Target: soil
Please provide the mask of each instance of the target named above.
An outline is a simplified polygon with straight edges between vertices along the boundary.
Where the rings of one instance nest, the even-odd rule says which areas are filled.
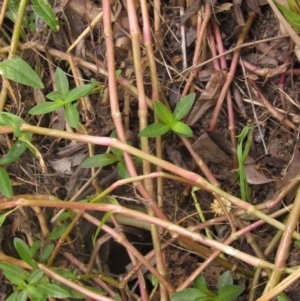
[[[300,82],[297,76],[284,75],[276,69],[290,59],[287,69],[298,69],[299,63],[290,50],[291,40],[287,37],[283,38],[278,21],[269,5],[259,6],[258,0],[242,2],[240,12],[246,21],[255,7],[256,16],[244,43],[277,37],[281,38],[242,48],[241,59],[252,62],[256,70],[266,68],[273,72],[272,76],[261,76],[238,64],[231,87],[236,137],[248,125],[254,128],[249,155],[254,161],[245,166],[250,187],[252,205],[258,205],[274,199],[282,189],[299,175],[299,160],[298,139]],[[82,186],[92,177],[91,170],[79,167],[83,160],[88,157],[88,146],[80,142],[62,140],[51,137],[34,135],[32,142],[41,153],[46,169],[41,168],[41,162],[27,149],[22,158],[6,167],[13,185],[14,195],[37,196],[53,196],[61,200],[81,201],[99,193],[120,179],[115,164],[105,166],[96,178],[96,182],[81,191]],[[241,197],[240,186],[237,176],[237,168],[233,164],[236,150],[231,141],[228,112],[228,104],[225,99],[214,130],[211,134],[211,122],[219,95],[224,83],[220,82],[211,88],[207,85],[213,76],[214,63],[208,63],[198,70],[191,91],[196,93],[197,114],[201,111],[201,115],[191,126],[194,136],[189,139],[194,150],[204,161],[217,180],[221,189],[233,196]],[[160,88],[161,101],[173,109],[180,99],[190,72],[186,69],[192,65],[197,37],[197,19],[180,18],[178,6],[188,9],[191,2],[198,2],[201,10],[204,4],[200,1],[169,0],[161,2],[161,31],[154,34],[153,45]],[[47,27],[36,34],[25,28],[25,36],[21,38],[20,43],[27,41],[40,45],[35,48],[24,48],[17,53],[33,67],[40,68],[45,88],[42,95],[47,95],[53,88],[51,80],[52,64],[71,74],[68,63],[46,50],[51,48],[64,53],[102,8],[102,1],[86,1],[84,12],[75,11],[80,1],[70,0],[66,7],[63,1],[56,1],[56,7],[63,6],[65,13],[58,13],[62,29],[55,34]],[[102,90],[89,96],[84,105],[82,101],[78,106],[81,121],[89,135],[109,137],[115,128],[111,113],[110,98],[108,90],[108,77],[77,62],[82,78],[86,81],[93,78],[100,82]],[[9,94],[4,110],[22,117],[29,124],[60,130],[70,130],[60,112],[37,116],[28,115],[28,110],[46,98],[30,88],[11,82],[13,92]],[[20,237],[29,244],[38,239],[47,245],[50,241],[42,234],[37,212],[34,208],[25,208],[16,211],[7,218],[1,229],[2,253],[19,258],[13,246],[14,237]],[[172,234],[160,230],[161,243],[170,242],[165,251],[168,281],[177,289],[205,260],[196,252],[176,239],[171,240]],[[201,226],[192,194],[183,195],[186,185],[168,178],[163,184],[163,211],[171,222],[185,228]],[[114,12],[119,15],[118,22],[113,22],[115,68],[128,82],[137,85],[128,26],[129,20],[125,1],[111,1]],[[71,254],[82,264],[88,265],[95,246],[92,241],[97,228],[82,217],[70,235],[68,244],[64,244],[53,265],[71,269],[75,268],[65,253]],[[104,274],[118,281],[127,275],[131,261],[126,249],[109,236],[107,241],[98,248],[98,257],[92,264],[94,274]],[[71,54],[98,67],[107,70],[109,63],[106,53],[105,33],[102,20]],[[140,148],[138,98],[130,94],[122,85],[118,85],[118,98],[127,140],[133,147]],[[219,216],[212,208],[215,196],[201,188],[194,194],[206,221],[221,218],[207,227],[214,240],[223,242],[230,236],[231,230],[228,220]],[[180,139],[174,134],[163,135],[163,159],[206,177]],[[213,14],[217,19],[225,49],[234,48],[243,28],[232,5],[229,10]],[[116,203],[139,212],[147,212],[148,208],[138,193],[136,186],[131,183],[119,185],[102,202]],[[130,243],[145,257],[153,248],[153,243],[148,224],[140,222],[136,224],[125,221],[122,230]],[[257,245],[264,252],[278,231],[272,226],[265,223],[251,232]],[[147,97],[152,98],[150,64],[143,42],[140,50],[144,89]],[[226,269],[213,261],[203,272],[209,289],[215,290],[220,276]],[[242,286],[245,290],[237,300],[248,300],[252,279],[234,271],[232,275],[234,284]],[[69,224],[74,216],[61,222],[49,222],[60,208],[50,209],[46,207],[40,209],[50,231],[63,223]],[[298,267],[300,261],[299,248],[293,240],[287,258],[286,267]],[[257,257],[248,239],[244,236],[230,244],[235,249]],[[132,292],[126,291],[126,299],[122,294],[122,300],[141,300],[134,273],[128,284]],[[252,84],[253,80],[272,107],[283,111],[284,118],[276,118],[262,100]],[[4,301],[12,292],[13,287],[0,273],[0,293]],[[1,135],[0,146],[3,157],[15,141],[12,135]],[[180,24],[186,32],[187,67],[183,68]],[[286,288],[285,294],[292,300],[299,300],[299,281]],[[252,272],[256,269],[252,265],[226,254],[227,261]],[[296,193],[292,191],[274,211],[292,203]],[[205,54],[201,54],[201,62],[208,60],[213,56],[208,43],[204,42]],[[8,36],[12,35],[13,22],[5,17],[3,29]],[[266,257],[269,262],[275,263],[278,243]],[[139,1],[135,1],[138,20],[141,30],[143,22]],[[152,291],[151,274],[145,269],[148,293]],[[108,150],[103,146],[94,146],[94,154],[103,154]],[[150,139],[150,153],[155,155],[156,148],[155,140]],[[153,9],[150,1],[148,5],[153,35]],[[105,220],[104,213],[88,212],[94,217]],[[262,296],[264,286],[260,285],[254,300]],[[246,216],[243,220],[244,227],[255,222]],[[283,119],[289,120],[296,126],[292,129],[285,125]],[[230,67],[233,53],[226,55],[226,62]],[[148,119],[149,124],[153,123],[154,117],[150,109]],[[258,284],[265,284],[268,279],[265,273]],[[152,300],[162,300],[157,290]],[[230,205],[229,215],[239,209]],[[75,87],[75,80],[69,76],[70,86]],[[287,215],[282,215],[276,219],[282,222]],[[105,237],[105,231],[101,230],[98,237]],[[144,173],[139,165],[138,174]],[[86,281],[90,285],[98,286],[91,281]],[[224,71],[225,77],[229,70],[228,66]],[[106,223],[114,227],[111,219]],[[129,96],[130,108],[126,111]],[[284,80],[284,86],[279,85],[280,80]],[[75,132],[82,134],[82,130],[78,128]],[[112,286],[119,295],[121,291]],[[198,232],[207,235],[203,229]],[[57,236],[53,241],[57,244]]]

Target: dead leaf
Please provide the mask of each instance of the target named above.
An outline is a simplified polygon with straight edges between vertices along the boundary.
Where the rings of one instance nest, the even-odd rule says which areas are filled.
[[[259,1],[257,0],[246,0],[246,3],[253,11],[254,12],[259,15],[262,16],[263,16],[263,15],[260,8],[259,3]]]
[[[196,153],[201,156],[201,157],[205,163],[209,163],[220,164],[228,166],[232,166],[232,159],[209,137],[207,133],[203,133],[198,139],[192,146]]]
[[[218,96],[218,92],[220,91],[221,87],[225,80],[225,74],[215,69],[210,78],[205,88],[205,89],[198,100],[197,100],[190,113],[187,122],[187,124],[191,126],[195,124],[199,119],[216,101]]]
[[[253,158],[252,157],[248,157],[245,162],[244,167],[246,175],[247,181],[250,184],[256,185],[265,184],[274,181],[273,179],[270,179],[260,172],[255,168],[255,162]]]
[[[299,151],[297,146],[292,157],[292,158],[288,165],[287,170],[286,168],[285,174],[282,181],[282,185],[283,187],[287,185],[293,180],[300,174],[300,156]],[[290,204],[295,195],[298,188],[299,187],[296,187],[291,191],[289,193],[285,198],[286,204]]]

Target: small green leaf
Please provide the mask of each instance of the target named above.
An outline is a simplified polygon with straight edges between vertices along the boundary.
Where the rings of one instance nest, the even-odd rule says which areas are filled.
[[[53,91],[46,95],[46,99],[47,98],[52,101],[58,102],[58,100],[61,100],[63,96],[60,92],[56,90],[57,91]],[[62,101],[62,105],[64,104]]]
[[[294,12],[299,14],[300,12],[299,8],[296,1],[294,0],[287,0],[288,5],[291,11],[292,10]]]
[[[225,272],[221,274],[218,280],[218,282],[217,286],[218,290],[224,286],[231,285],[233,284],[233,279],[231,275],[230,271],[225,271]]]
[[[13,196],[13,193],[11,184],[9,176],[5,169],[1,168],[0,169],[0,193],[2,193],[5,197],[10,198]]]
[[[50,240],[54,240],[59,238],[64,234],[67,229],[69,225],[67,224],[62,224],[64,225],[60,225],[54,228],[48,236],[49,241]]]
[[[130,177],[130,175],[128,171],[125,163],[123,159],[122,161],[118,162],[117,167],[117,172],[120,178],[125,179]]]
[[[286,8],[286,7],[279,3],[275,1],[274,2],[281,12],[287,21],[298,31],[300,31],[300,16],[296,13]]]
[[[154,101],[154,110],[157,115],[161,121],[162,121],[167,125],[172,126],[170,125],[174,123],[174,119],[173,116],[171,112],[165,105],[160,102],[156,101],[155,103]]]
[[[22,281],[26,280],[27,278],[27,273],[21,268],[17,266],[13,265],[9,263],[4,262],[0,262],[0,269],[5,273],[7,273],[13,276],[14,277],[19,277],[19,280]]]
[[[25,123],[25,121],[23,119],[16,115],[6,112],[0,112],[0,125],[5,126],[9,125],[10,126],[14,127],[18,126],[23,123]],[[8,119],[4,117],[9,117],[9,119]]]
[[[38,266],[31,256],[30,253],[30,251],[28,245],[22,240],[16,237],[14,239],[14,245],[16,249],[18,254],[22,260],[23,260],[28,264],[35,269],[38,269]]]
[[[91,83],[85,85],[79,86],[73,89],[66,94],[63,100],[65,104],[72,102],[86,96],[91,93],[95,86],[95,83]]]
[[[47,0],[32,0],[32,6],[34,11],[46,24],[50,26],[51,29],[55,32],[59,31],[59,24],[58,19],[55,14],[54,14],[50,5]]]
[[[218,291],[218,301],[230,301],[234,300],[243,292],[243,288],[240,287],[235,285],[228,285],[221,287]]]
[[[37,288],[36,287],[31,285],[27,285],[26,290],[29,296],[35,299],[41,300],[40,299],[43,295],[47,297],[47,295],[45,294],[41,294],[41,291]]]
[[[81,165],[82,168],[86,168],[101,167],[109,165],[114,163],[118,161],[118,158],[115,156],[111,154],[100,154],[89,158],[85,159]]]
[[[30,248],[30,254],[32,258],[34,257],[36,253],[39,249],[41,245],[41,241],[39,240],[38,240],[34,242]]]
[[[29,110],[28,114],[35,115],[46,114],[54,111],[61,107],[63,105],[56,103],[58,102],[44,102],[39,104],[38,104]]]
[[[27,62],[26,62],[21,58],[17,56],[13,57],[15,58],[9,59],[8,59],[0,63],[0,74],[9,79],[22,84],[36,88],[40,88],[40,89],[44,88],[43,84],[38,76],[28,64]]]
[[[34,284],[38,282],[44,275],[44,271],[39,269],[40,270],[35,270],[32,272],[30,274],[28,278],[28,283],[30,284]]]
[[[277,301],[289,301],[286,299],[281,296],[277,296]]]
[[[94,245],[96,244],[96,240],[102,228],[102,227],[105,223],[110,217],[114,212],[113,211],[109,211],[107,212],[106,212],[101,220],[101,222],[97,228],[94,235],[93,239],[93,243]]]
[[[203,286],[206,287],[207,287],[206,281],[203,275],[201,275],[197,277],[194,281],[194,287],[198,289],[202,288]]]
[[[158,137],[163,135],[168,132],[171,128],[169,125],[162,123],[155,123],[148,126],[141,131],[140,130],[139,136],[142,137]]]
[[[198,299],[197,297],[195,301],[218,301],[220,300],[216,297],[217,298],[205,297],[199,297]]]
[[[151,282],[152,286],[157,286],[159,283],[158,278],[156,276],[152,275],[151,276]]]
[[[184,137],[191,137],[193,136],[193,132],[189,126],[182,122],[177,121],[172,125],[171,129],[177,134]]]
[[[15,208],[11,210],[0,215],[0,228],[1,228],[7,216],[9,215],[17,209],[19,208],[17,207],[15,207]]]
[[[57,285],[56,285],[49,283],[42,283],[37,285],[37,288],[41,290],[41,292],[45,293],[50,296],[57,298],[66,298],[70,297],[70,294],[65,290]]]
[[[28,294],[26,290],[23,290],[23,292],[22,290],[18,296],[17,301],[27,301],[28,297]]]
[[[56,86],[56,91],[54,92],[58,92],[62,97],[66,95],[69,91],[69,82],[67,77],[65,73],[62,69],[58,67],[55,72],[54,77],[55,84]]]
[[[18,286],[22,285],[22,283],[25,283],[23,278],[18,274],[14,273],[4,272],[3,273],[8,280],[12,283]]]
[[[18,296],[19,292],[17,291],[15,291],[15,292],[11,294],[7,299],[6,297],[6,301],[17,301]]]
[[[27,144],[23,141],[18,140],[18,141],[14,143],[14,144],[5,156],[0,159],[0,165],[8,165],[18,160],[19,158],[24,152],[27,148]]]
[[[122,72],[122,70],[118,69],[120,70],[116,70],[115,72],[115,76],[117,80],[120,76]]]
[[[45,261],[50,257],[52,253],[54,248],[54,244],[48,244],[50,245],[46,245],[43,249],[40,255],[39,260],[40,262],[44,262]]]
[[[182,98],[177,104],[173,113],[173,117],[175,121],[180,121],[190,110],[194,103],[196,95],[195,93],[192,93]]]
[[[297,246],[299,249],[300,245],[300,241],[298,240],[297,239],[294,243],[296,247]]]
[[[78,128],[79,124],[79,113],[77,108],[77,104],[72,104],[70,103],[65,106],[65,112],[64,112],[67,123],[72,127],[76,129]]]
[[[171,300],[174,301],[194,301],[197,299],[195,298],[206,297],[202,292],[197,289],[193,288],[189,288],[178,292],[171,296]]]

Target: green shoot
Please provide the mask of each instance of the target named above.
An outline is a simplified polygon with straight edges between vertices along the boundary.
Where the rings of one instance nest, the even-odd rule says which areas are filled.
[[[171,130],[176,134],[180,136],[187,137],[192,137],[193,133],[190,127],[181,121],[184,117],[190,110],[195,100],[195,93],[191,93],[180,100],[177,105],[173,113],[163,104],[159,102],[154,102],[154,110],[157,115],[162,122],[152,124],[143,129],[139,134],[140,137],[157,137],[165,134]]]
[[[251,202],[251,194],[246,175],[244,165],[249,153],[252,140],[253,126],[249,126],[247,125],[238,136],[237,155],[239,166],[238,174],[240,185],[241,198],[246,201]]]

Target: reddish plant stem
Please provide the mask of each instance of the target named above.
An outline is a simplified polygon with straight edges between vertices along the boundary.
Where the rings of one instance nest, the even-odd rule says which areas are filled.
[[[195,48],[193,60],[193,66],[197,65],[201,47],[203,44],[204,37],[206,32],[207,26],[211,17],[212,13],[211,5],[207,2],[205,5],[205,13],[204,11],[205,16],[200,28],[199,34],[197,37],[196,47]],[[193,81],[196,76],[199,69],[200,68],[194,68],[190,74],[185,86],[184,90],[182,94],[182,97],[186,96],[189,92],[190,87]]]
[[[103,15],[105,39],[107,47],[108,74],[108,79],[111,107],[112,117],[114,121],[119,138],[122,142],[126,143],[126,138],[124,130],[121,119],[121,114],[119,110],[118,97],[116,84],[115,77],[115,64],[113,42],[113,36],[111,26],[111,13],[109,0],[103,0]],[[139,181],[136,185],[136,188],[149,205],[149,206],[158,217],[166,219],[165,215],[162,212],[155,202],[153,202],[152,198],[142,184]],[[128,153],[124,152],[124,158],[129,174],[133,177],[137,175],[132,159]]]
[[[230,89],[229,88],[226,95],[227,107],[228,116],[229,128],[230,135],[232,146],[233,144],[234,149],[236,149],[237,145],[236,136],[235,123],[233,107],[232,102],[232,98]],[[219,54],[222,55],[225,51],[220,30],[219,25],[216,21],[213,21],[213,28],[215,33],[217,44]],[[227,68],[227,63],[224,55],[220,59],[222,71],[224,72]],[[234,151],[233,156],[233,168],[236,169],[238,168],[238,162],[237,155]]]
[[[286,261],[288,257],[289,251],[290,246],[292,241],[292,235],[297,226],[298,221],[300,212],[300,188],[298,188],[298,191],[294,201],[293,206],[288,217],[286,222],[286,226],[282,234],[282,237],[279,245],[277,249],[275,260],[275,266],[270,277],[268,282],[265,288],[264,293],[268,292],[272,289],[280,282],[281,276],[286,265]]]
[[[229,72],[228,72],[226,80],[221,91],[213,114],[209,130],[214,131],[216,127],[218,117],[224,100],[227,92],[234,77],[237,66],[240,56],[240,48],[237,48],[234,52]],[[251,13],[239,38],[237,42],[237,46],[242,45],[254,20],[255,14]]]

